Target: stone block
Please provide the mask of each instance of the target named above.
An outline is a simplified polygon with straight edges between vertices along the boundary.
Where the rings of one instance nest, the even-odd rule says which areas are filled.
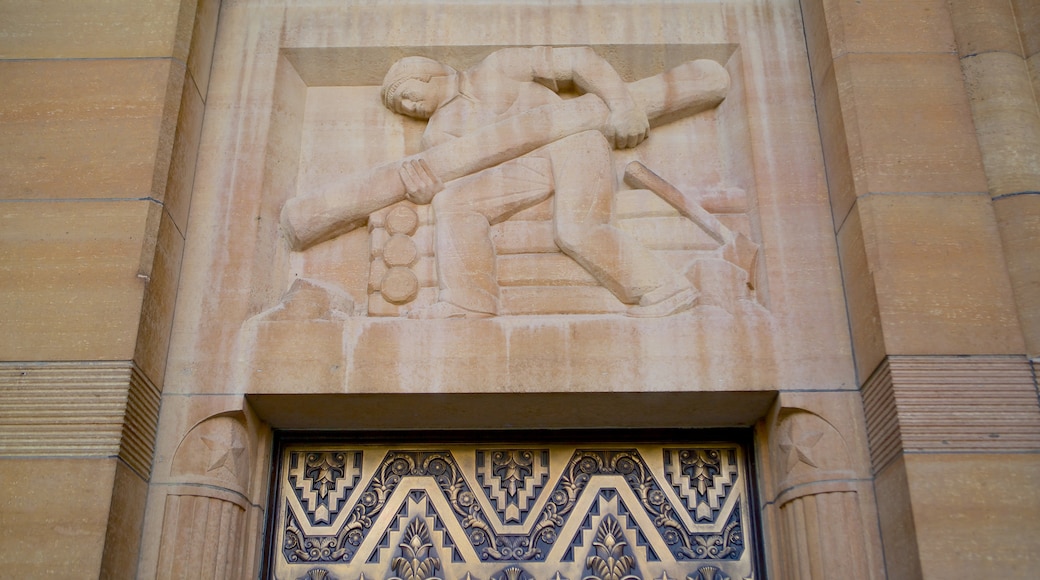
[[[912,454],[904,457],[920,556],[922,578],[980,577],[998,575],[1003,578],[1027,580],[1035,577],[1040,561],[1040,454]]]
[[[27,3],[22,0],[3,0],[0,4],[0,11],[4,16],[0,21],[0,58],[10,59],[175,57],[184,60],[187,56],[186,35],[191,33],[191,19],[185,26],[179,21],[184,10],[194,11],[194,0],[82,0],[70,3],[35,2]]]
[[[142,59],[138,60],[102,60],[14,61],[0,62],[0,74],[4,79],[0,97],[0,196],[9,199],[77,198],[140,198],[153,196],[155,173],[170,77],[180,66],[167,59]],[[166,171],[161,171],[161,184],[165,184]],[[172,139],[172,123],[168,137]]]
[[[169,182],[171,163],[178,125],[185,84],[188,76],[185,66],[180,61],[172,61],[166,83],[163,89],[163,106],[158,128],[158,135],[154,167],[152,173],[152,182],[149,196],[161,202],[165,200],[167,186]],[[158,226],[158,216],[156,216],[149,231],[153,245]]]
[[[181,63],[186,63],[193,48],[192,41],[195,30],[196,13],[200,0],[160,0],[167,3],[176,4],[177,16],[172,28],[168,30],[174,34],[171,56]],[[171,7],[163,5],[168,11]]]
[[[250,382],[262,390],[276,390],[288,388],[298,393],[335,391],[343,382],[343,340],[341,326],[331,321],[314,319],[291,324],[277,322],[257,321],[254,344],[247,347],[270,353],[270,357],[257,362],[248,369]],[[371,367],[376,374],[385,374],[379,368],[379,360],[357,361],[360,366]],[[225,387],[215,386],[219,390]]]
[[[5,531],[0,537],[0,564],[6,576],[18,578],[47,577],[61,577],[72,578],[97,577],[101,566],[117,459],[113,458],[83,459],[55,458],[32,458],[20,459],[5,458],[0,461],[0,524]]]
[[[808,54],[812,75],[813,84],[818,85],[823,77],[830,69],[836,54],[844,54],[844,34],[838,21],[840,12],[836,10],[833,3],[822,0],[812,0],[801,3],[803,23]]]
[[[121,462],[115,464],[115,473],[112,491],[112,497],[100,574],[100,578],[133,578],[136,574],[148,484],[145,480]]]
[[[972,110],[990,193],[993,197],[1025,191],[1040,191],[1040,120],[1028,70],[1019,56],[1005,52],[987,52],[962,59],[965,82]]]
[[[873,465],[876,472],[880,472],[901,453],[1037,453],[1040,449],[1040,414],[1033,377],[1027,359],[1022,356],[946,356],[929,355],[925,356],[889,356],[862,387],[864,409]]]
[[[143,242],[148,211],[152,201],[85,201],[81,202],[4,202],[0,216],[0,308],[0,360],[129,360],[133,354],[145,281],[140,275]]]
[[[950,23],[947,3],[942,0],[877,0],[866,2],[850,0],[813,0],[801,3],[808,49],[813,70],[813,80],[818,83],[834,60],[848,54],[862,53],[879,54],[912,53],[947,53],[954,50],[954,35]]]
[[[198,5],[195,11],[195,19],[191,39],[190,51],[187,58],[187,67],[203,99],[207,93],[215,43],[217,24],[220,8],[221,0],[198,0]]]
[[[885,338],[882,328],[876,288],[870,262],[866,253],[863,225],[858,209],[854,208],[849,214],[837,235],[844,287],[858,381],[862,383],[874,370],[885,356]]]
[[[764,304],[782,318],[785,327],[773,346],[780,361],[801,360],[801,364],[781,364],[780,384],[795,385],[804,389],[855,388],[855,377],[850,354],[850,343],[847,323],[838,329],[824,321],[846,320],[846,305],[840,289],[841,272],[837,264],[819,257],[836,255],[836,243],[825,199],[821,204],[788,204],[776,208],[772,226],[776,228],[772,233],[775,247],[784,247],[784,252],[763,252],[763,258],[768,262],[767,275],[755,277],[756,293],[761,298],[763,286],[768,288],[768,299]],[[810,222],[821,226],[810,230],[804,226]]]
[[[497,264],[498,281],[503,286],[518,286],[527,285],[546,286],[550,285],[565,286],[598,286],[594,277],[570,258],[560,252],[551,254],[515,254],[500,257]]]
[[[1026,57],[1034,56],[1040,52],[1040,4],[1032,0],[1011,0]]]
[[[1022,45],[1012,3],[1006,0],[958,0],[949,2],[949,6],[958,52],[963,57],[972,56],[988,52],[1004,52],[1022,57]]]
[[[993,202],[999,226],[1019,317],[1026,343],[1027,352],[1031,357],[1040,354],[1040,260],[1036,257],[1040,243],[1040,193],[1031,193],[998,199]]]
[[[878,513],[885,558],[886,570],[889,578],[922,578],[920,558],[917,543],[917,531],[914,524],[913,503],[908,485],[905,465],[901,456],[875,475],[874,485],[878,499]]]
[[[162,212],[153,262],[143,299],[134,360],[143,372],[161,391],[162,387],[169,344],[183,252],[184,239],[168,213]]]
[[[851,133],[853,124],[860,141],[862,160],[856,161],[857,151],[851,151],[857,194],[908,192],[985,192],[986,184],[958,59],[952,54],[851,54],[835,62],[836,76],[846,129]]]
[[[1040,53],[1038,53],[1027,59],[1026,63],[1026,67],[1029,73],[1034,95],[1040,95]]]
[[[109,457],[118,455],[132,469],[146,477],[151,463],[159,396],[158,392],[129,361],[63,361],[59,362],[8,362],[0,364],[0,457]]]
[[[1020,354],[1024,348],[996,222],[988,195],[872,195],[860,198],[857,203],[863,226],[866,255],[875,286],[886,349],[889,354]]]
[[[946,53],[954,50],[954,31],[951,26],[948,4],[945,0],[824,0],[825,4],[831,4],[840,10],[840,16],[830,21],[840,25],[844,38],[844,51],[839,45],[836,57],[843,53]]]
[[[185,79],[179,107],[167,181],[163,198],[166,209],[180,231],[186,231],[188,215],[194,180],[196,163],[198,155],[205,105],[198,88],[190,75]]]
[[[833,222],[836,230],[841,228],[855,202],[857,192],[853,167],[863,163],[862,152],[854,109],[844,110],[837,85],[833,66],[816,86],[816,101],[827,181]],[[851,123],[846,126],[844,116],[846,112],[850,115]]]

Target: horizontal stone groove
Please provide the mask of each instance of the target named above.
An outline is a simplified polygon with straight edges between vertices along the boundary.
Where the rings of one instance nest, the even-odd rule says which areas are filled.
[[[159,391],[130,361],[74,362],[63,361],[43,363],[0,363],[0,456],[120,457],[144,478],[150,470],[159,410]]]
[[[896,457],[902,448],[899,419],[896,413],[895,399],[891,387],[891,376],[889,360],[885,359],[863,386],[864,409],[870,454],[875,471],[879,471]]]
[[[876,472],[884,467],[900,452],[933,452],[952,451],[1015,452],[1040,450],[1040,410],[1029,364],[1024,357],[892,356],[885,360],[863,387],[864,406],[872,459]]]
[[[126,414],[126,420],[123,427],[120,456],[135,471],[145,479],[149,478],[155,443],[155,438],[158,420],[160,393],[159,389],[134,365],[131,377]]]
[[[110,415],[96,420],[79,420],[55,422],[48,419],[48,423],[41,423],[39,419],[32,421],[4,421],[4,425],[0,426],[0,433],[7,432],[23,433],[36,432],[74,433],[89,425],[93,428],[91,432],[84,435],[91,436],[94,431],[100,432],[110,426],[117,431],[121,428],[122,422],[121,417]]]

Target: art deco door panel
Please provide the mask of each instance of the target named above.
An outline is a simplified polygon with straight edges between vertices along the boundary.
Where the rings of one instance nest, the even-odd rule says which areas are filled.
[[[284,445],[280,451],[268,559],[269,574],[277,579],[429,579],[534,580],[739,579],[755,577],[757,541],[753,526],[746,451],[736,443],[531,445],[405,445],[389,446],[307,443]]]

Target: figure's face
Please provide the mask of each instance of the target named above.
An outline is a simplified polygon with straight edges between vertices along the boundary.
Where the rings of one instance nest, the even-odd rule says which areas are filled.
[[[400,85],[393,98],[393,103],[395,112],[420,119],[428,119],[436,110],[439,104],[439,93],[434,84],[415,79],[408,79]]]

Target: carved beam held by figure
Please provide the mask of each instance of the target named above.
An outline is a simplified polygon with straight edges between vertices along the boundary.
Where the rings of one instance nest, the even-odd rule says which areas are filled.
[[[292,250],[301,251],[316,244],[336,237],[364,224],[371,213],[405,199],[405,186],[398,173],[404,162],[416,159],[423,159],[434,174],[445,182],[465,176],[516,158],[563,138],[590,130],[603,130],[610,115],[607,105],[596,95],[586,94],[580,97],[532,109],[404,159],[384,164],[367,171],[341,177],[316,193],[289,199],[282,210],[281,226]],[[715,107],[724,99],[729,87],[729,74],[720,64],[709,60],[697,60],[682,64],[664,73],[629,83],[628,88],[636,104],[644,110],[653,126]]]

